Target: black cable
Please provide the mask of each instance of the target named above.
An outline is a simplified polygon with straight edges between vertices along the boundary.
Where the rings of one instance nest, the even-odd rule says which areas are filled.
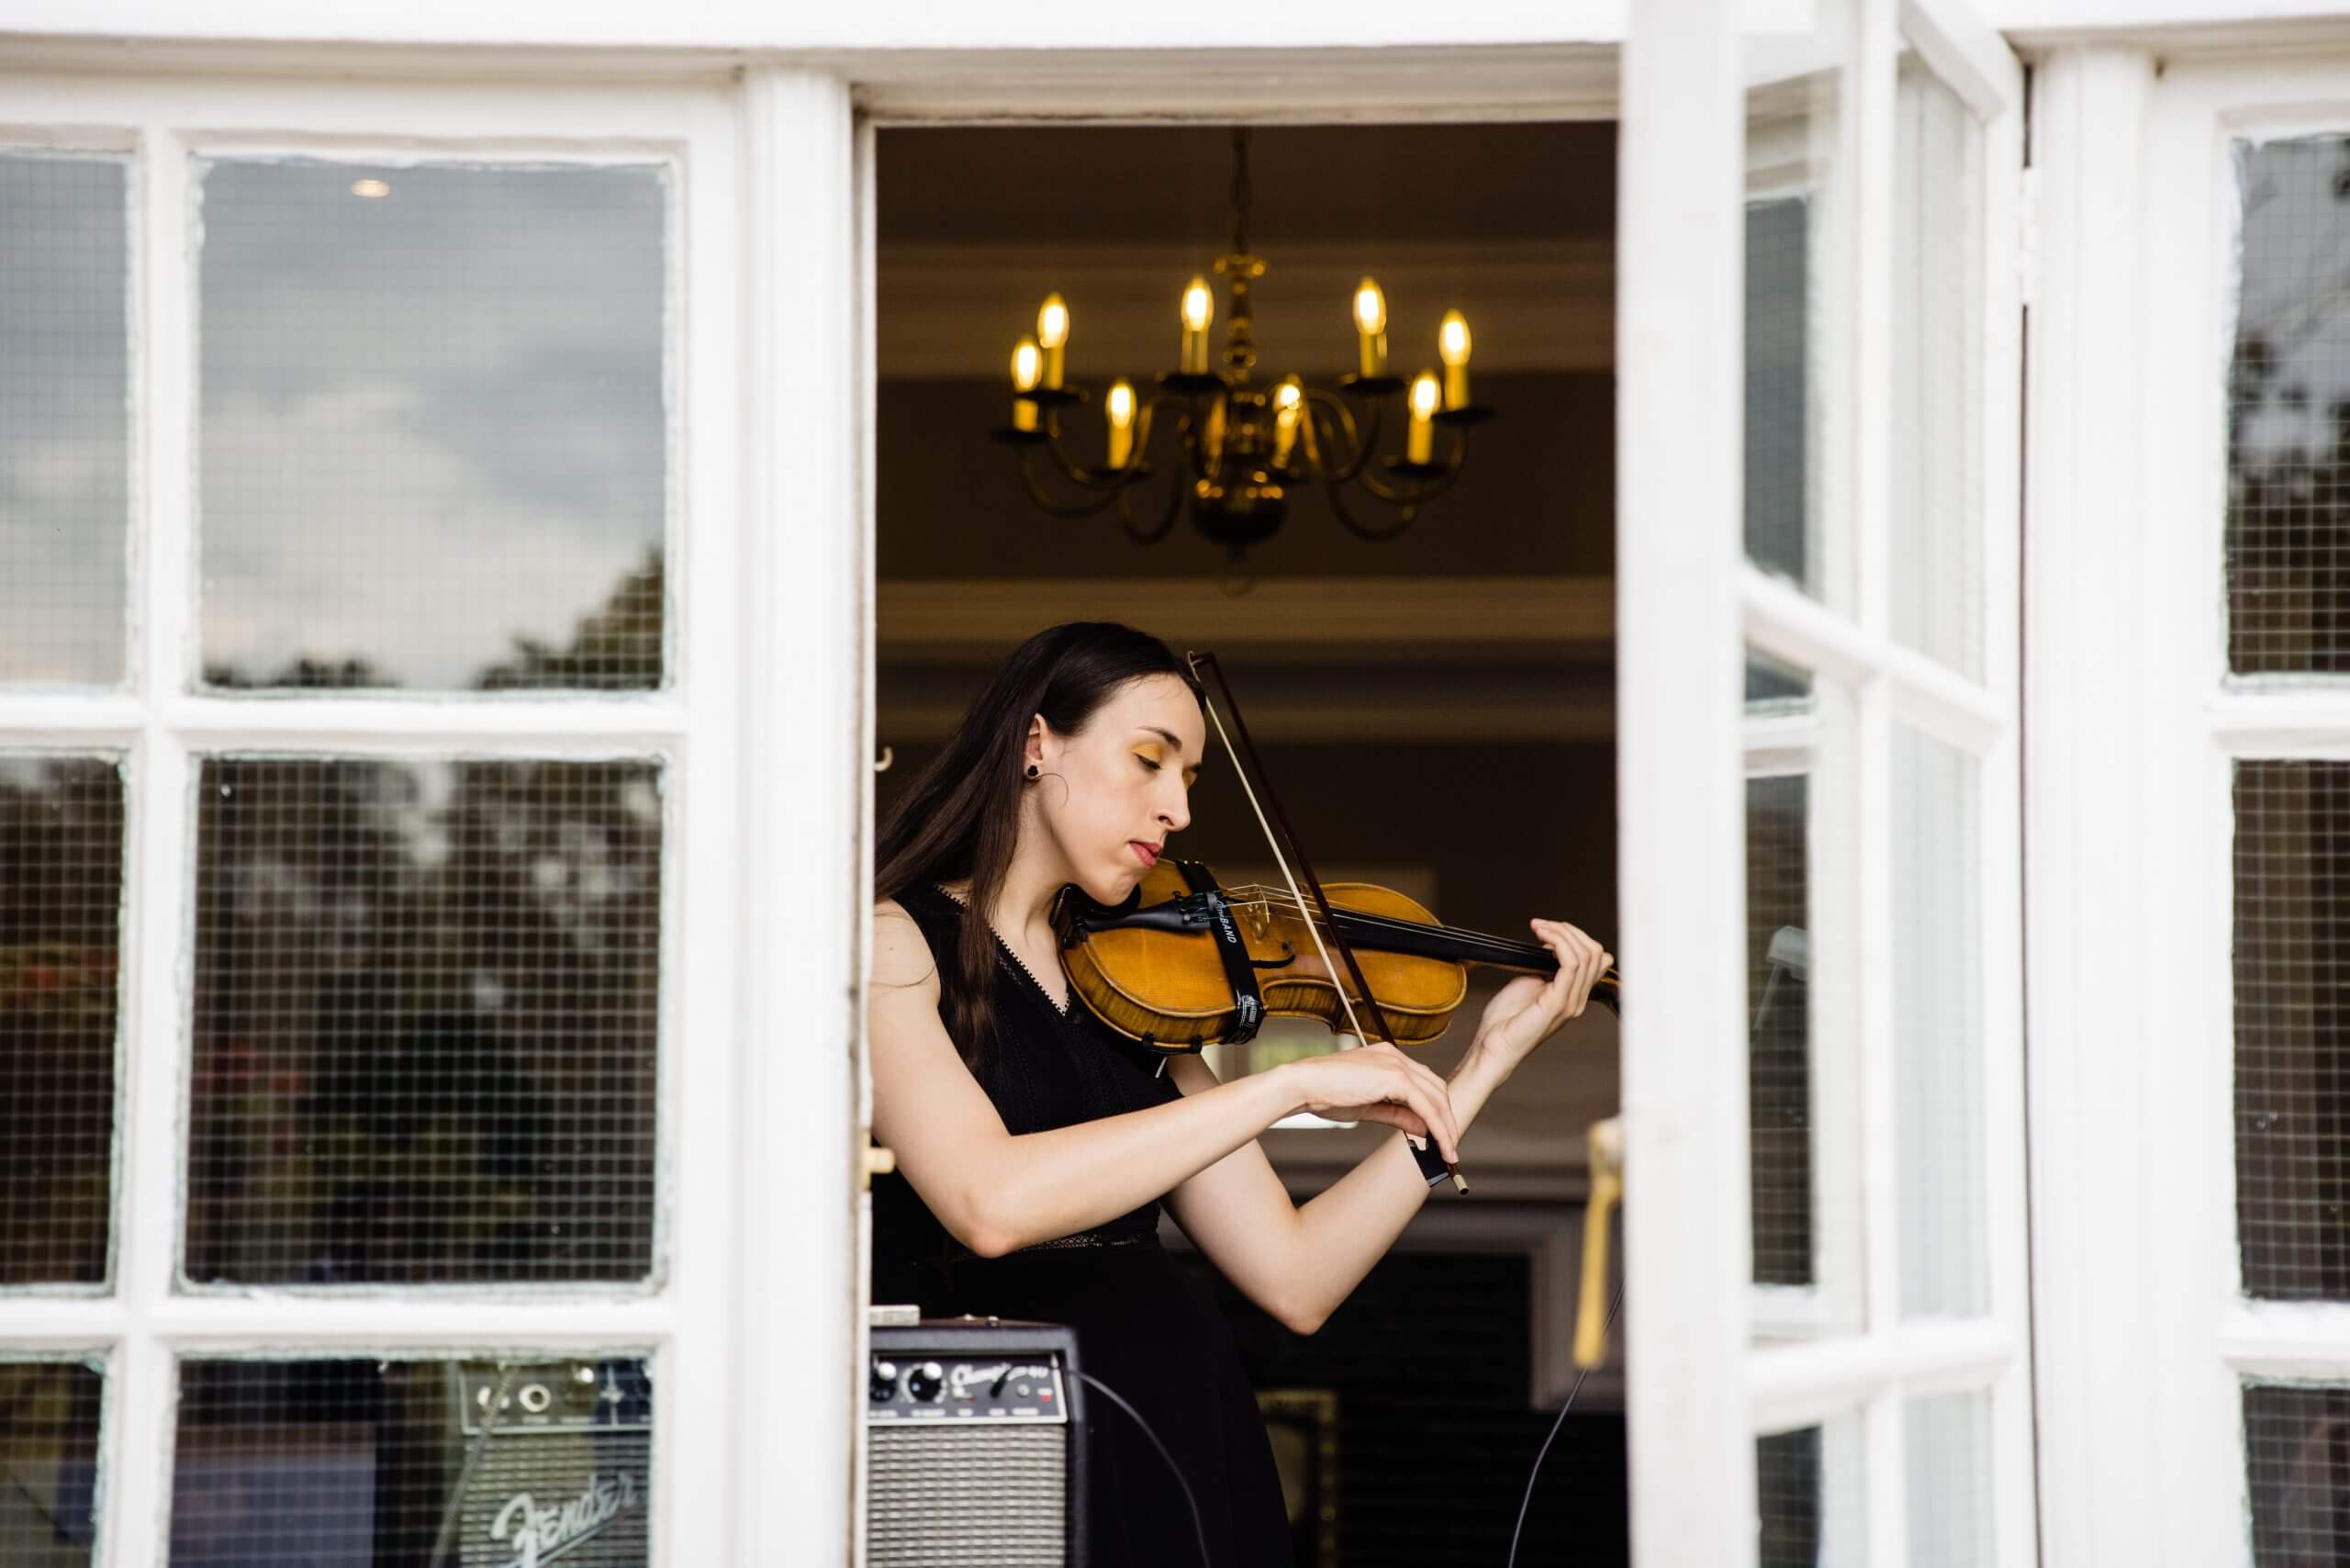
[[[1580,1372],[1562,1406],[1561,1411],[1533,1463],[1510,1546],[1506,1568],[1514,1568],[1523,1528],[1540,1466],[1562,1426],[1565,1418],[1591,1370],[1587,1366]],[[1614,1321],[1622,1300],[1623,1285],[1618,1282],[1603,1325],[1603,1338]]]
[[[1214,1568],[1205,1540],[1203,1522],[1193,1492],[1169,1452],[1138,1411],[1125,1399],[1091,1374],[1081,1371],[1077,1373],[1082,1382],[1105,1395],[1131,1417],[1168,1465],[1181,1489],[1191,1511],[1203,1568]]]

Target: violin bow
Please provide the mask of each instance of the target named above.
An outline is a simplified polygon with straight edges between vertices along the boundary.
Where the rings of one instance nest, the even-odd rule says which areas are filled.
[[[1393,1036],[1319,880],[1307,859],[1249,735],[1218,660],[1212,652],[1186,652],[1186,662],[1204,693],[1210,676],[1232,724],[1228,732],[1214,700],[1204,705],[1268,842],[1287,888],[1299,908],[1319,910],[1321,921],[1307,920],[1307,927],[1324,964],[1335,977],[1343,974],[1324,940],[1325,931],[1344,964],[1343,977],[1350,978],[1359,996],[1350,996],[1342,978],[1336,990],[1358,1040],[1393,1040]],[[1469,1189],[1456,1164],[1444,1160],[1431,1135],[1423,1146],[1406,1135],[1406,1143],[1430,1188],[1449,1179],[1460,1193]],[[1250,775],[1263,782],[1265,797],[1271,801],[1272,818],[1270,822]],[[1366,1031],[1355,1010],[1358,998],[1378,1033]],[[1285,839],[1291,853],[1282,853]]]

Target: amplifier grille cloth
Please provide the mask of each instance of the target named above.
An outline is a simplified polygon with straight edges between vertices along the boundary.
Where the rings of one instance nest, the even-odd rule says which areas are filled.
[[[878,1425],[868,1428],[868,1562],[872,1568],[937,1568],[951,1547],[956,1563],[985,1563],[1005,1568],[1060,1568],[1066,1560],[1068,1428],[1061,1426],[924,1425]]]

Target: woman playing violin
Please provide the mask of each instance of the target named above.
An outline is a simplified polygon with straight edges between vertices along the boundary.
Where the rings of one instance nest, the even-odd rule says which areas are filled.
[[[1117,906],[1190,821],[1189,795],[1210,745],[1202,692],[1184,663],[1158,640],[1121,625],[1084,622],[1046,629],[1016,649],[879,830],[869,1028],[875,1135],[896,1153],[898,1175],[876,1182],[874,1301],[919,1303],[926,1316],[984,1315],[1065,1323],[1078,1329],[1082,1367],[1136,1407],[1189,1481],[1214,1568],[1277,1568],[1292,1559],[1273,1458],[1232,1338],[1211,1295],[1158,1246],[1161,1206],[1239,1291],[1294,1333],[1314,1333],[1393,1244],[1428,1191],[1404,1134],[1429,1138],[1449,1161],[1492,1092],[1585,1002],[1612,959],[1572,924],[1536,918],[1530,930],[1558,963],[1553,978],[1516,977],[1495,993],[1449,1080],[1384,1042],[1312,1057],[1224,1083],[1198,1055],[1151,1051],[1096,1019],[1070,991],[1053,911],[1065,887]],[[1091,1561],[1109,1565],[1196,1564],[1202,1555],[1190,1505],[1151,1443],[1114,1406],[1091,1404]],[[1271,1124],[1301,1111],[1399,1129],[1325,1193],[1295,1206],[1256,1139]]]

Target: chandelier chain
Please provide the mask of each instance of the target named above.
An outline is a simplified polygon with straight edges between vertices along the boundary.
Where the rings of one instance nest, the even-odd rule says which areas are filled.
[[[1230,196],[1235,221],[1233,249],[1236,253],[1244,254],[1248,252],[1247,235],[1248,221],[1253,200],[1253,187],[1248,166],[1249,129],[1243,126],[1235,128],[1233,134],[1235,162]]]

